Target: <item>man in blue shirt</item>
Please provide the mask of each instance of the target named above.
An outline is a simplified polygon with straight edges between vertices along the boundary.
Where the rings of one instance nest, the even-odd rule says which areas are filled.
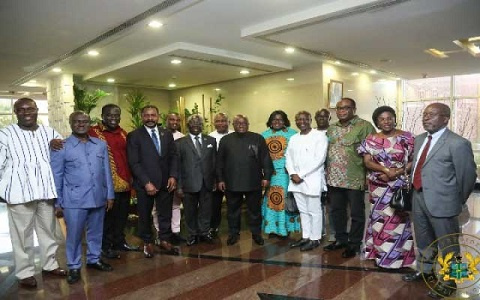
[[[81,111],[76,111],[70,115],[69,120],[72,131],[72,135],[65,140],[63,149],[56,151],[51,151],[51,164],[58,196],[55,204],[57,217],[63,215],[67,224],[66,253],[68,270],[67,282],[71,285],[80,279],[82,248],[81,243],[84,229],[86,229],[87,253],[87,267],[103,271],[113,271],[112,267],[100,259],[105,210],[109,210],[113,207],[114,192],[107,147],[106,143],[97,138],[91,137],[88,134],[90,119],[88,115]]]

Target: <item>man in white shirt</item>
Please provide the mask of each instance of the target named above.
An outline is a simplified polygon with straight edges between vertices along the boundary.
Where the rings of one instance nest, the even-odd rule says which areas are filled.
[[[57,222],[54,211],[54,200],[57,196],[52,171],[50,165],[50,155],[49,144],[51,140],[61,138],[60,134],[50,127],[37,124],[38,110],[35,101],[29,98],[21,98],[15,102],[14,109],[18,122],[0,130],[0,197],[6,201],[9,221],[9,227],[15,263],[15,275],[18,279],[21,287],[34,288],[38,285],[35,278],[34,251],[34,245],[33,230],[37,233],[43,274],[59,276],[67,276],[66,270],[60,268],[55,256],[58,246],[55,235]]]
[[[219,227],[221,222],[221,207],[224,195],[223,191],[215,190],[212,195],[212,209],[210,227],[210,233],[213,237],[217,236]],[[214,118],[214,122],[215,130],[208,135],[216,139],[217,149],[219,145],[222,138],[227,135],[233,132],[232,130],[229,130],[229,120],[227,114],[219,112]]]

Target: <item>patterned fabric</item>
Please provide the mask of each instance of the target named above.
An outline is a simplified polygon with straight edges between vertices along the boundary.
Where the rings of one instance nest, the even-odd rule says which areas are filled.
[[[410,266],[415,264],[415,257],[411,221],[408,213],[397,212],[388,205],[394,191],[401,187],[405,184],[405,178],[401,177],[393,181],[385,182],[377,177],[384,173],[371,171],[368,175],[369,190],[372,207],[368,222],[364,240],[363,250],[366,259],[374,259],[379,267],[392,269]],[[412,161],[413,157],[414,136],[410,133],[406,132],[400,135],[388,138],[381,138],[377,136],[371,135],[366,138],[358,148],[358,151],[361,155],[370,154],[375,162],[389,168],[402,168],[405,164],[406,156],[408,156],[408,161]]]
[[[89,131],[90,136],[96,137],[106,142],[108,147],[108,151],[111,170],[114,187],[114,192],[123,192],[130,191],[131,187],[131,174],[128,165],[126,153],[126,137],[127,133],[120,127],[113,131],[107,130],[103,124],[99,122],[99,124],[91,127]]]
[[[262,209],[262,215],[263,219],[262,226],[263,231],[267,234],[272,233],[283,236],[287,236],[289,232],[300,232],[299,214],[291,214],[285,211],[285,200],[289,181],[289,177],[285,167],[285,154],[289,139],[297,132],[293,129],[287,128],[287,129],[275,132],[269,129],[261,134],[265,138],[274,167],[274,173],[271,179],[270,186],[263,200]]]
[[[365,169],[362,157],[358,155],[356,149],[367,136],[376,132],[372,124],[356,116],[344,127],[339,121],[329,127],[327,133],[329,140],[329,146],[327,158],[327,184],[331,186],[357,190],[365,190]]]

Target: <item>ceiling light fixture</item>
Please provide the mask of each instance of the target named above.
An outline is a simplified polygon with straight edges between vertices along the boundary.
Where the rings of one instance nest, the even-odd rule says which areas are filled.
[[[375,70],[370,70],[369,73],[371,74],[375,74],[378,72]]]
[[[285,80],[290,81],[294,81],[294,78],[288,78]]]
[[[449,56],[443,51],[441,51],[434,48],[429,48],[431,49],[424,50],[424,52],[438,58],[446,58]]]
[[[291,47],[287,47],[286,49],[285,47],[285,52],[290,54],[295,52],[295,48]]]
[[[350,89],[348,90],[346,91],[348,92],[353,92],[355,90]]]
[[[154,28],[159,28],[163,26],[164,25],[160,22],[155,20],[153,21],[151,21],[148,25],[149,27]]]
[[[181,64],[182,62],[182,61],[178,59],[175,59],[171,60],[171,63],[174,64]]]
[[[218,91],[222,90],[219,88],[215,88],[214,90],[218,92]]]
[[[62,72],[62,69],[60,68],[53,68],[52,71],[56,73],[58,73]]]
[[[99,52],[95,50],[90,50],[89,52],[88,50],[88,55],[93,56],[98,56],[99,54]]]
[[[352,72],[351,75],[353,76],[357,76],[360,74],[357,72]]]
[[[401,80],[401,78],[400,77],[396,77],[395,80]]]
[[[177,87],[176,86],[176,84],[175,83],[171,83],[167,86],[171,88]]]
[[[241,69],[240,74],[245,75],[249,74],[251,72],[247,70],[242,70]]]
[[[341,62],[337,60],[334,62],[334,63],[338,65],[341,65]]]
[[[109,78],[108,77],[107,82],[111,83],[115,82],[115,79],[113,78]]]
[[[470,54],[475,57],[480,57],[480,48],[473,42],[480,40],[480,37],[473,37],[473,38],[457,40],[453,41],[454,43],[460,47],[465,50]]]
[[[33,79],[27,82],[31,83],[37,83],[37,81]]]

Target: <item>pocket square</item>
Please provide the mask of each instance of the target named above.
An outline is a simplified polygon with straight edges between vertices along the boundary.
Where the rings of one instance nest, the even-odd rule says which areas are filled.
[[[213,148],[213,145],[212,144],[208,144],[207,147],[208,148]]]

